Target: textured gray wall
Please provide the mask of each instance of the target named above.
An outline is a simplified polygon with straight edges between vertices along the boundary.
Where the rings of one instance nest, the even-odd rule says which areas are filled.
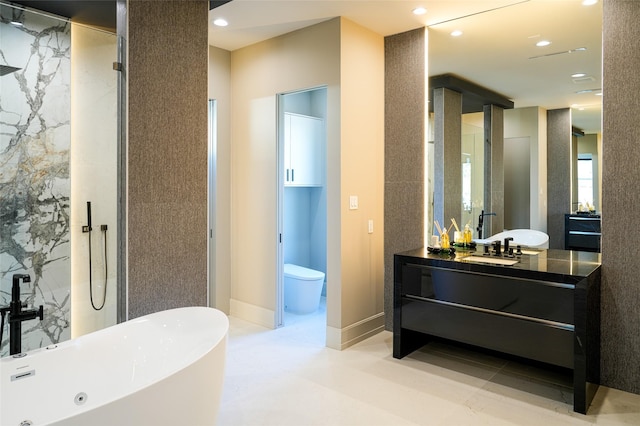
[[[128,313],[130,318],[175,307],[207,304],[207,141],[208,1],[153,1],[129,0],[129,59],[128,215]]]
[[[393,315],[393,254],[399,252],[423,246],[424,187],[425,111],[426,90],[425,85],[425,29],[418,29],[385,38],[385,183],[384,206],[384,260],[385,264],[384,293],[385,328],[391,331]]]
[[[603,5],[603,94],[603,138],[602,245],[602,305],[601,384],[640,394],[640,278],[640,262],[632,257],[637,251],[622,242],[634,242],[640,235],[640,227],[631,221],[640,209],[640,192],[637,187],[640,180],[640,134],[638,130],[640,107],[637,96],[640,89],[640,51],[637,47],[640,36],[640,2],[633,0],[606,0]]]
[[[564,215],[571,212],[571,153],[572,141],[571,112],[569,108],[552,110],[547,111],[547,187],[548,192],[547,211],[547,232],[549,236],[549,249],[564,249]]]
[[[484,207],[486,213],[495,213],[495,216],[489,216],[485,217],[485,222],[490,227],[485,227],[484,236],[489,237],[503,231],[504,229],[504,109],[494,105],[486,105],[483,107],[484,121],[484,148],[485,179],[484,186],[485,190]]]
[[[461,222],[462,181],[461,164],[462,116],[462,94],[445,88],[436,88],[433,96],[434,110],[434,195],[433,218],[439,221],[443,228],[451,226],[451,218],[456,218],[457,222]],[[453,241],[453,230],[448,237]]]

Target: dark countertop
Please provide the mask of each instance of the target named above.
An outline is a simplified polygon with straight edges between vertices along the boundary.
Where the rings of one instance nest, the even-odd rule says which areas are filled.
[[[443,254],[430,254],[425,247],[395,254],[415,264],[465,271],[500,275],[557,282],[576,283],[597,271],[601,264],[601,253],[565,250],[544,250],[522,249],[528,251],[537,251],[537,255],[523,254],[515,265],[501,265],[471,261],[464,258],[472,255],[478,257],[482,257],[482,246],[476,251],[457,249],[454,257]]]

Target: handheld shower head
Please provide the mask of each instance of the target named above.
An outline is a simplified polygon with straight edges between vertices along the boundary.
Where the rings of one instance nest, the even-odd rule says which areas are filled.
[[[22,68],[20,68],[7,65],[1,65],[0,63],[0,76],[4,76],[19,70]]]

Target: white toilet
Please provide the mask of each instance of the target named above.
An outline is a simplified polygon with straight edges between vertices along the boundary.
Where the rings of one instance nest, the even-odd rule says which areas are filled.
[[[318,271],[292,264],[284,264],[284,296],[285,310],[297,314],[305,314],[314,312],[318,309],[325,275],[323,272]]]

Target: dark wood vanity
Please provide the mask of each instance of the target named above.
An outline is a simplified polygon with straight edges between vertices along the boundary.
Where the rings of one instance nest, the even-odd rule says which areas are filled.
[[[600,355],[600,253],[559,250],[543,250],[521,255],[513,265],[483,263],[482,254],[459,252],[453,257],[430,253],[425,249],[417,249],[394,255],[394,278],[393,357],[401,358],[424,345],[433,336],[452,340],[573,370],[574,398],[574,411],[586,414],[600,381],[599,373]]]

